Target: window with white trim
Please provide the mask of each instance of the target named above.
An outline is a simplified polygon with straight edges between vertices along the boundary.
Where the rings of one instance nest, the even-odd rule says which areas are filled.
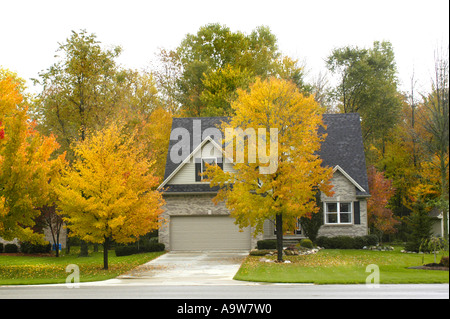
[[[352,224],[352,202],[324,202],[325,224]]]
[[[194,179],[198,182],[205,180],[208,177],[200,175],[205,172],[207,169],[207,165],[205,164],[213,165],[217,165],[223,169],[223,165],[221,159],[222,158],[218,159],[217,157],[208,157],[210,158],[204,157],[206,158],[198,158],[196,159],[195,168],[195,175],[196,179]]]

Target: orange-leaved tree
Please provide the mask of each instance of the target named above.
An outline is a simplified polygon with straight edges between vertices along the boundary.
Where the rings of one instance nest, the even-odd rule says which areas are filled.
[[[118,243],[128,243],[136,241],[139,237],[159,227],[163,201],[161,193],[156,190],[159,180],[153,173],[153,164],[143,150],[143,146],[136,142],[134,134],[125,134],[124,125],[112,123],[102,130],[89,135],[84,141],[79,141],[74,147],[74,153],[76,158],[71,167],[67,167],[57,191],[59,198],[58,205],[70,230],[71,236],[77,236],[88,242],[103,244],[104,248],[104,269],[108,269],[108,247],[112,240]]]
[[[371,195],[367,202],[368,218],[369,227],[373,227],[379,234],[380,240],[381,241],[384,234],[394,233],[398,230],[394,227],[400,223],[393,215],[392,211],[389,207],[389,200],[395,194],[395,189],[392,185],[392,181],[384,177],[383,172],[377,171],[375,167],[371,166],[368,170],[368,178],[369,188]]]
[[[0,69],[0,237],[9,240],[16,238],[22,241],[45,243],[43,234],[34,231],[35,221],[40,214],[38,208],[50,204],[51,181],[56,179],[64,163],[64,155],[53,158],[54,151],[60,147],[53,136],[43,137],[35,130],[35,123],[31,121],[27,113],[28,108],[23,99],[23,81],[10,71]]]
[[[210,166],[206,173],[210,178],[211,186],[221,186],[215,201],[224,200],[233,217],[241,228],[253,226],[256,234],[262,231],[264,222],[268,219],[276,222],[278,261],[282,261],[283,224],[294,224],[299,217],[319,211],[314,197],[318,189],[331,196],[331,187],[329,183],[333,169],[321,166],[322,162],[317,153],[325,136],[318,133],[319,127],[323,126],[322,119],[323,110],[312,96],[304,96],[292,82],[275,78],[262,81],[257,80],[248,91],[238,90],[238,99],[231,104],[235,114],[229,123],[223,123],[222,127],[225,133],[225,149],[232,144],[234,151],[226,151],[226,157],[234,162],[234,172],[225,172],[217,166]],[[247,138],[238,140],[235,135],[231,138],[227,133],[239,128],[247,134]],[[259,154],[253,154],[257,147]]]

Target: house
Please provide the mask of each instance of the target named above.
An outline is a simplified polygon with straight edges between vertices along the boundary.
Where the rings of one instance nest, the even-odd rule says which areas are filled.
[[[432,235],[436,237],[444,237],[444,228],[443,211],[436,207],[435,206],[428,214],[432,221]],[[447,219],[447,228],[449,227],[448,225],[449,221],[447,217]]]
[[[202,118],[173,118],[172,130],[167,157],[164,180],[159,189],[164,190],[165,203],[163,217],[165,221],[159,231],[159,241],[165,244],[167,250],[177,251],[190,250],[249,250],[255,247],[258,240],[276,238],[274,224],[269,220],[265,222],[263,233],[254,237],[249,227],[240,231],[223,202],[216,205],[211,201],[219,189],[211,188],[208,182],[204,182],[198,174],[203,171],[206,163],[217,163],[225,171],[233,171],[233,164],[223,160],[223,151],[217,137],[222,134],[217,128],[222,121],[228,121],[227,117],[204,117]],[[323,161],[323,165],[334,168],[332,180],[334,195],[330,197],[320,194],[323,206],[324,222],[319,231],[319,236],[335,236],[339,235],[362,236],[367,234],[367,200],[369,196],[365,159],[359,114],[324,114],[323,120],[327,127],[326,132],[327,136],[321,147],[319,154]],[[304,237],[299,226],[293,233],[287,234],[284,238],[299,239]]]

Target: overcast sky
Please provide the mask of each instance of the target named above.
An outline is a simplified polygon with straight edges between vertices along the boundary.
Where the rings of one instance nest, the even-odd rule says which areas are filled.
[[[28,79],[38,76],[38,72],[47,69],[55,60],[54,56],[59,44],[70,36],[71,31],[84,29],[97,35],[97,39],[105,45],[121,45],[124,50],[118,61],[125,67],[140,69],[150,67],[155,61],[158,48],[174,49],[188,33],[196,33],[200,26],[216,22],[226,25],[233,31],[249,33],[260,25],[268,26],[277,37],[280,51],[305,63],[311,77],[326,69],[324,61],[333,49],[349,45],[368,48],[376,41],[388,40],[393,44],[402,90],[408,90],[413,69],[419,90],[428,91],[434,63],[434,53],[438,47],[447,47],[449,39],[449,0],[421,0],[333,1],[329,0],[289,1],[285,0],[259,1],[240,0],[218,1],[177,1],[173,0],[151,1],[79,0],[75,1],[53,0],[0,0],[0,66],[14,71],[27,80],[30,91],[37,90]]]

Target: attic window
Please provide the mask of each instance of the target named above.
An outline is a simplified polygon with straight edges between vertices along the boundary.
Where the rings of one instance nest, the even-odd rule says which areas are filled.
[[[207,170],[207,165],[205,164],[213,165],[217,165],[222,168],[223,168],[222,161],[215,157],[209,157],[211,158],[206,158],[196,159],[195,168],[195,180],[196,182],[200,182],[205,179],[206,179],[206,176],[202,176],[199,174],[201,174]]]

